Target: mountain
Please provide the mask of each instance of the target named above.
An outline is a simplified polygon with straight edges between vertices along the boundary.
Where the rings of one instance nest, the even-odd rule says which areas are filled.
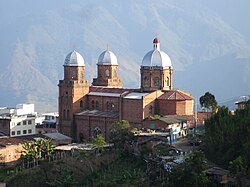
[[[152,47],[152,41],[156,34],[161,39],[161,49],[167,53],[172,60],[174,71],[174,87],[191,92],[197,99],[207,91],[213,93],[218,100],[241,95],[249,95],[250,89],[250,31],[250,27],[247,23],[246,17],[250,16],[250,12],[246,11],[249,6],[250,2],[244,1],[223,0],[218,2],[214,0],[203,2],[196,0],[185,1],[175,0],[160,0],[156,1],[144,0],[133,0],[121,1],[109,0],[105,1],[56,0],[52,1],[48,0],[38,1],[34,4],[33,0],[10,0],[0,2],[0,54],[1,58],[0,81],[0,88],[1,92],[0,105],[14,106],[18,103],[31,102],[36,104],[36,109],[40,112],[57,110],[58,81],[63,78],[63,65],[66,55],[74,49],[81,53],[85,60],[86,68],[86,77],[91,83],[96,74],[96,64],[98,57],[107,47],[116,54],[119,62],[119,73],[125,87],[138,87],[140,83],[139,69],[143,57]],[[229,13],[234,10],[234,14]]]

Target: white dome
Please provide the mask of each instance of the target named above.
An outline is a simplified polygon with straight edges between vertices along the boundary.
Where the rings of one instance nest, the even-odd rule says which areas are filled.
[[[103,52],[102,52],[99,57],[98,59],[98,63],[96,64],[101,65],[118,65],[117,58],[114,53],[108,50],[107,50]]]
[[[84,60],[82,56],[76,51],[74,50],[68,54],[65,59],[64,66],[85,66]]]
[[[144,57],[142,61],[142,66],[160,66],[164,68],[167,67],[171,67],[172,65],[170,57],[164,52],[160,50],[160,42],[158,38],[155,38],[153,42],[154,44],[154,49],[148,52]]]

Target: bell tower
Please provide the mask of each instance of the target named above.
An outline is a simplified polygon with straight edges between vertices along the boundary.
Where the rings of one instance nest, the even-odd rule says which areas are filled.
[[[84,77],[85,64],[82,56],[74,50],[68,54],[65,60],[64,65],[64,79],[59,81],[59,96],[58,100],[59,104],[59,132],[66,135],[71,137],[74,139],[76,136],[75,132],[75,128],[73,125],[73,119],[74,113],[79,112],[87,108],[87,102],[86,95],[89,91],[89,87],[88,82]]]
[[[118,74],[118,64],[117,59],[113,52],[106,50],[99,56],[97,66],[97,78],[94,78],[93,81],[93,86],[102,86],[116,88],[121,88],[122,86],[122,81],[119,79]]]
[[[153,41],[153,50],[150,51],[144,56],[140,70],[141,74],[141,87],[142,91],[165,90],[171,90],[172,88],[172,68],[171,61],[168,55],[164,52],[160,50],[160,40],[156,37]]]

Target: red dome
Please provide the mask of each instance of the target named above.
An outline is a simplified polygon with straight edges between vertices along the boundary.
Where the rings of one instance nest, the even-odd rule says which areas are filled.
[[[154,38],[153,43],[160,43],[160,42],[159,38]]]

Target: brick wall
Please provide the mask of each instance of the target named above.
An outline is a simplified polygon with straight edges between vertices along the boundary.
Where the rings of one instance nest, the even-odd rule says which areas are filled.
[[[94,137],[94,132],[95,128],[99,128],[101,130],[101,134],[107,141],[108,139],[110,130],[114,127],[113,123],[119,120],[116,118],[99,117],[95,116],[87,116],[81,115],[83,116],[75,116],[75,120],[77,135],[77,141],[80,142],[85,140],[89,140],[90,138]]]
[[[141,121],[143,118],[143,105],[142,100],[136,99],[123,99],[122,112],[122,119],[127,120],[132,123],[141,123]]]

